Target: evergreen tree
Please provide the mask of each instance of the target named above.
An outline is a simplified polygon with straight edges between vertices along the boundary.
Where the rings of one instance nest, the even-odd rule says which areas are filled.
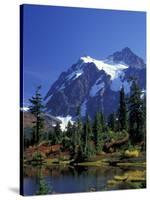
[[[75,124],[75,128],[76,126],[75,131],[75,137],[76,145],[81,146],[81,138],[83,127],[83,126],[80,113],[80,107],[77,107],[77,114],[76,112],[77,120]]]
[[[55,135],[55,130],[50,130],[48,133],[48,139],[51,145],[53,145],[57,144],[58,140],[56,134]]]
[[[72,135],[71,133],[70,141],[70,145],[71,157],[74,158],[76,152],[75,149],[77,148],[75,148],[77,144],[76,135],[76,127],[77,129],[76,124],[75,122],[72,126],[71,131]]]
[[[123,86],[120,92],[120,100],[119,107],[118,118],[119,116],[118,120],[119,124],[119,129],[121,130],[125,129],[126,131],[127,127],[127,113],[126,102],[125,97],[124,88]]]
[[[67,125],[67,127],[66,136],[70,138],[72,135],[72,123],[69,121]]]
[[[94,137],[94,141],[96,149],[96,152],[100,152],[102,149],[102,130],[101,121],[101,117],[100,113],[96,113],[96,114],[93,127]]]
[[[83,156],[84,158],[83,151],[83,142],[82,138],[83,132],[83,126],[80,113],[80,107],[78,107],[77,110],[77,119],[73,126],[73,131],[72,131],[73,136],[72,138],[73,156],[76,162],[79,162],[79,158],[80,160],[80,161],[84,159]]]
[[[83,136],[84,134],[83,141],[84,146],[83,144],[84,151],[83,149],[84,152],[84,155],[88,158],[90,158],[95,152],[94,145],[92,143],[93,134],[92,133],[91,123],[89,118],[88,116],[84,125],[84,129]]]
[[[54,129],[54,136],[56,140],[56,144],[59,143],[61,143],[63,138],[63,132],[62,131],[59,123],[57,123]]]
[[[109,128],[113,131],[115,131],[116,127],[116,118],[115,113],[111,113],[108,118],[108,124]]]
[[[82,120],[79,118],[78,117],[77,124],[76,132],[77,138],[77,144],[80,145],[81,145],[81,134],[82,136],[83,127]]]
[[[101,111],[100,114],[100,121],[102,129],[102,132],[105,132],[106,128],[105,119],[104,115]]]
[[[84,159],[83,147],[82,136],[82,123],[79,119],[74,125],[74,130],[73,137],[74,135],[73,139],[73,143],[72,148],[73,146],[73,150],[72,153],[73,151],[73,156],[76,162],[78,162]]]
[[[141,93],[140,89],[137,84],[135,80],[134,80],[131,87],[131,92],[129,100],[129,130],[131,142],[134,144],[141,141],[143,136],[144,118],[143,103],[142,105]]]
[[[146,95],[144,95],[142,102],[143,117],[143,132],[142,136],[143,142],[142,150],[144,150],[145,152],[146,148]]]
[[[91,140],[93,137],[92,129],[91,124],[91,122],[89,117],[88,115],[86,122],[86,131],[87,135],[86,133],[87,136],[87,140]]]
[[[35,121],[33,121],[34,126],[33,127],[33,131],[34,131],[33,135],[33,139],[35,144],[38,144],[40,139],[41,134],[44,124],[44,119],[42,115],[44,107],[42,103],[43,100],[41,95],[40,92],[41,86],[38,86],[35,92],[35,95],[30,99],[29,100],[31,104],[29,108],[31,113],[34,115],[35,119]]]
[[[72,141],[73,130],[73,126],[71,122],[69,121],[67,125],[67,130],[63,132],[63,137],[62,142],[64,149],[65,150],[69,150],[71,152],[73,149],[73,144],[72,143],[73,139]]]

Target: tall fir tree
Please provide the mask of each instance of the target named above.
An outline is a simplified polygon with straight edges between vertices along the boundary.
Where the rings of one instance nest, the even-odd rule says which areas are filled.
[[[102,128],[101,121],[101,117],[100,113],[97,112],[95,116],[94,124],[93,126],[94,140],[96,151],[97,152],[103,151],[102,150],[102,139],[103,141],[102,134]]]
[[[80,107],[78,107],[77,110],[77,116],[76,129],[77,142],[78,146],[81,146],[81,140],[82,138],[81,137],[83,128],[82,119],[81,121]]]
[[[71,138],[72,134],[72,126],[73,126],[71,122],[69,121],[67,125],[67,129],[66,134],[67,137]]]
[[[76,162],[80,162],[83,161],[84,158],[83,145],[82,135],[83,127],[82,121],[79,118],[74,124],[73,141],[73,146],[74,158]]]
[[[115,131],[116,127],[116,116],[114,112],[112,113],[108,116],[108,127],[113,131]]]
[[[129,128],[130,138],[132,143],[135,144],[138,142],[142,141],[143,134],[144,120],[144,114],[142,101],[141,96],[142,93],[141,93],[140,89],[135,80],[134,79],[131,88],[131,92],[129,100]]]
[[[62,131],[59,123],[57,123],[54,129],[54,136],[56,140],[56,143],[61,143],[63,138],[63,132]]]
[[[80,145],[81,145],[82,140],[81,142],[82,139],[81,136],[82,135],[83,127],[82,120],[79,118],[78,117],[77,124],[77,128],[76,132],[77,136],[77,144]]]
[[[126,130],[127,128],[127,109],[125,95],[124,88],[123,86],[120,92],[120,100],[119,104],[118,117],[119,129],[122,130]]]
[[[142,100],[142,104],[143,116],[143,126],[142,137],[143,143],[142,150],[144,150],[145,152],[146,148],[146,95],[145,93]]]
[[[104,131],[105,133],[106,126],[105,122],[105,118],[103,112],[100,112],[100,121],[103,133]]]
[[[69,121],[66,128],[66,131],[63,131],[62,135],[63,139],[62,137],[62,143],[64,150],[69,150],[71,152],[73,149],[73,144],[72,143],[73,139],[72,141],[73,130],[73,126],[71,122]]]
[[[83,145],[84,143],[83,147],[84,155],[87,157],[85,158],[89,158],[96,153],[95,152],[95,151],[92,139],[93,139],[93,133],[91,125],[91,121],[90,120],[88,115],[86,121],[84,125],[84,128],[83,137],[84,135],[83,140]]]
[[[80,107],[77,107],[76,118],[76,122],[74,124],[73,140],[74,152],[74,157],[77,163],[78,162],[80,161],[83,160],[84,155],[83,154],[83,143],[82,139],[83,129],[83,124],[81,118],[80,111]]]
[[[33,141],[34,139],[33,143],[38,144],[40,140],[40,135],[41,137],[42,130],[44,126],[43,110],[44,108],[43,104],[43,100],[40,92],[41,88],[41,86],[38,86],[35,92],[35,94],[30,100],[29,98],[30,104],[31,104],[29,108],[31,113],[34,115],[35,119],[35,121],[33,121],[34,126],[33,127]]]

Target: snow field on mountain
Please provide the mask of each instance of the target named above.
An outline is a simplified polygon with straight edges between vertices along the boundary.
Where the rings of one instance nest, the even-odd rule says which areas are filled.
[[[69,115],[65,116],[67,117],[57,116],[55,117],[58,118],[60,120],[61,120],[62,123],[60,125],[62,131],[63,131],[67,130],[67,126],[69,121],[73,124],[75,122],[71,119],[73,118]]]
[[[92,58],[88,56],[86,57],[81,57],[81,59],[82,59],[84,63],[94,63],[99,70],[104,70],[109,76],[110,74],[111,80],[112,80],[116,78],[117,78],[120,73],[120,71],[121,71],[128,68],[128,66],[123,64],[110,64],[105,62],[101,60],[97,60]]]

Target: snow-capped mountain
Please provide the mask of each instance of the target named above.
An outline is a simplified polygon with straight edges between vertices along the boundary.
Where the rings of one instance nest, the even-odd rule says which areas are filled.
[[[78,107],[80,107],[82,118],[88,114],[92,119],[97,111],[102,111],[107,115],[113,112],[117,109],[119,97],[119,92],[122,86],[124,86],[125,92],[127,94],[129,94],[132,81],[132,77],[136,77],[142,90],[146,90],[146,65],[143,60],[136,55],[127,47],[124,49],[109,56],[104,60],[97,60],[88,56],[82,57],[78,60],[76,64],[72,65],[67,71],[62,73],[56,82],[52,86],[45,97],[46,107],[48,112],[54,115],[63,117],[70,116],[75,117]]]

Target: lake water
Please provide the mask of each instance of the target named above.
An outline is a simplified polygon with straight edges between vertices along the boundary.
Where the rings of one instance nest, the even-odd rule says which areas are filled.
[[[24,168],[24,194],[27,195],[35,195],[38,190],[39,186],[39,177],[43,177],[46,184],[50,190],[50,194],[65,193],[85,192],[94,191],[103,191],[107,190],[126,189],[130,189],[131,187],[127,184],[125,183],[118,186],[108,186],[107,181],[112,179],[116,175],[121,175],[131,169],[125,169],[117,167],[110,167],[112,166],[104,167],[83,167],[61,166],[41,167],[37,167],[29,166]],[[135,168],[131,170],[137,170]]]

